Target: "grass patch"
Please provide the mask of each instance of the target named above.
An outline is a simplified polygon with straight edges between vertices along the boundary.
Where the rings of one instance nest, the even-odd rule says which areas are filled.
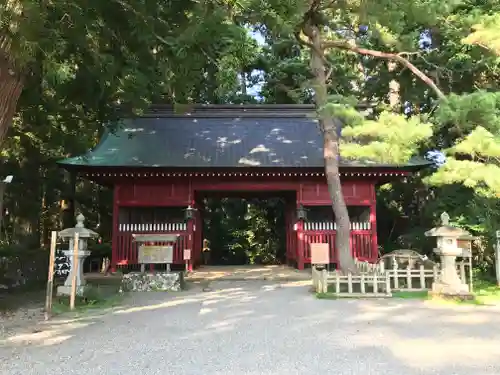
[[[480,280],[475,282],[473,288],[474,289],[473,298],[467,299],[458,297],[454,298],[445,298],[435,297],[433,298],[429,296],[427,291],[417,291],[413,292],[407,291],[396,291],[392,292],[393,298],[412,299],[420,299],[424,300],[429,299],[445,303],[475,305],[495,305],[500,304],[500,289],[496,284]]]
[[[474,295],[472,299],[456,298],[444,298],[436,297],[432,298],[427,291],[392,291],[392,298],[399,299],[433,300],[442,303],[474,305],[500,305],[500,287],[493,283],[484,281],[476,281],[474,285]],[[338,297],[333,293],[334,289],[330,284],[327,293],[315,293],[316,298],[321,299],[336,300],[342,298],[354,298],[363,299],[363,296],[343,297]]]
[[[119,306],[123,299],[123,293],[119,293],[118,289],[113,285],[91,285],[85,292],[83,296],[77,296],[75,299],[75,309],[72,311],[81,312],[89,310],[104,309]],[[52,309],[54,315],[70,312],[70,296],[59,296],[54,298]]]
[[[496,284],[489,282],[480,281],[473,285],[476,304],[491,305],[500,304],[500,288]]]
[[[329,292],[325,293],[315,293],[316,298],[321,299],[327,299],[334,300],[339,299],[339,297],[332,293],[328,293]]]
[[[500,288],[495,284],[491,282],[479,280],[474,282],[473,289],[473,298],[469,299],[464,299],[459,297],[455,298],[441,298],[437,297],[434,299],[442,303],[460,304],[471,305],[480,305],[487,306],[500,305]]]
[[[396,291],[392,293],[392,298],[409,299],[420,299],[424,300],[429,298],[427,291],[416,291],[412,292],[408,291]],[[332,292],[325,293],[315,293],[317,299],[328,299],[332,300],[341,299],[365,299],[365,297],[358,295],[350,297],[349,296],[345,296],[340,297],[336,295]]]
[[[393,291],[392,294],[392,298],[407,299],[420,299],[424,300],[429,298],[428,293],[427,291]]]

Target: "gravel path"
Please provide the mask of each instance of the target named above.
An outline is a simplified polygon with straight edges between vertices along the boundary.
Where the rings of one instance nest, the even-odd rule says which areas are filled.
[[[54,322],[39,333],[14,337],[0,345],[0,371],[2,375],[26,374],[139,375],[161,374],[190,375],[270,375],[321,374],[378,375],[451,374],[484,375],[500,375],[500,311],[493,308],[470,306],[448,306],[427,304],[421,301],[395,300],[317,300],[308,293],[306,287],[272,285],[264,282],[218,282],[212,292],[191,291],[177,296],[154,293],[137,295],[132,305],[105,315],[67,322]]]

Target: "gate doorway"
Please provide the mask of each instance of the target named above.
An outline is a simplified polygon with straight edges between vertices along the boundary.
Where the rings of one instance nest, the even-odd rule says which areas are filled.
[[[259,265],[274,265],[287,264],[287,252],[291,250],[293,233],[293,220],[296,192],[265,192],[260,193],[250,192],[197,193],[197,206],[200,212],[199,220],[200,230],[197,230],[196,242],[202,249],[206,246],[209,250],[208,265],[216,266]]]

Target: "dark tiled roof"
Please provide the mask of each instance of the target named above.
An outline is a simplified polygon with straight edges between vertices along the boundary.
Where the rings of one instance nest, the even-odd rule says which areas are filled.
[[[61,160],[60,164],[68,166],[121,167],[184,167],[188,168],[211,167],[324,167],[321,133],[313,116],[313,108],[309,106],[263,106],[214,106],[202,107],[184,114],[176,114],[170,109],[163,107],[156,107],[142,117],[125,120],[116,132],[106,134],[95,149],[82,156]],[[342,161],[343,166],[364,167],[381,166],[376,163],[353,161]],[[415,164],[422,165],[422,159]]]

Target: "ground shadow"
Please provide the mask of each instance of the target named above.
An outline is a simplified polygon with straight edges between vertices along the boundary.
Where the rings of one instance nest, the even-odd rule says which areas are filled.
[[[389,374],[423,374],[437,371],[441,374],[464,373],[478,375],[498,373],[497,350],[500,334],[498,309],[478,306],[450,306],[434,305],[421,301],[387,299],[369,300],[318,300],[309,293],[307,287],[300,283],[238,282],[215,282],[210,292],[191,290],[177,295],[162,293],[145,293],[132,295],[125,306],[108,311],[104,315],[54,321],[47,325],[44,331],[21,338],[17,337],[4,344],[0,351],[9,351],[29,340],[31,344],[23,353],[35,357],[52,354],[63,355],[77,347],[82,351],[81,355],[98,355],[101,359],[106,351],[124,343],[121,330],[125,331],[131,346],[137,348],[150,342],[151,347],[141,355],[151,359],[158,357],[169,358],[169,370],[179,374],[190,373],[182,361],[193,361],[204,374],[246,373],[273,374],[303,374],[312,370],[340,373]],[[223,368],[226,358],[231,364],[233,373]],[[147,365],[152,371],[160,366],[154,361]],[[167,354],[176,348],[181,351],[174,354]]]

